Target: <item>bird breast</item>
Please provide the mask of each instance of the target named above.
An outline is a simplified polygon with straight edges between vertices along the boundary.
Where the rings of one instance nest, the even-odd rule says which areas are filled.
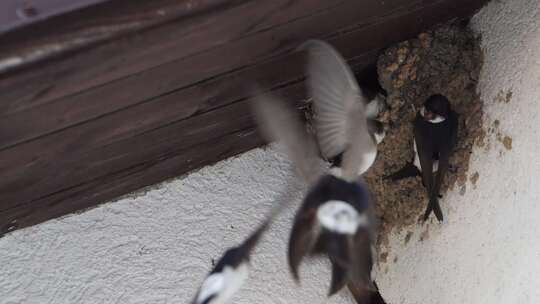
[[[377,155],[377,149],[375,144],[375,148],[365,154],[363,160],[359,166],[358,171],[358,175],[361,175],[367,171],[374,163],[376,159]]]
[[[214,273],[208,276],[202,285],[200,292],[197,298],[197,303],[201,303],[214,294],[216,296],[209,302],[212,304],[223,304],[228,302],[233,295],[237,292],[248,277],[248,266],[246,262],[243,262],[235,268],[226,265],[221,272]]]
[[[330,231],[342,234],[349,234],[353,235],[356,233],[358,226],[366,226],[368,223],[367,215],[363,213],[361,214],[352,206],[348,203],[336,200],[331,200],[320,206],[317,211],[317,218],[321,225]]]

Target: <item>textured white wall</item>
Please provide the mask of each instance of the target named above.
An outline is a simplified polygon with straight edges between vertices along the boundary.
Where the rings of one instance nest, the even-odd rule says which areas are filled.
[[[485,104],[485,126],[492,126],[495,120],[501,121],[497,131],[488,135],[486,148],[476,147],[472,158],[471,177],[476,171],[480,174],[475,188],[468,182],[466,193],[462,196],[457,191],[447,194],[442,204],[448,220],[442,225],[431,224],[427,234],[425,226],[412,229],[413,234],[409,243],[405,246],[406,231],[393,237],[389,258],[390,264],[382,267],[389,270],[382,278],[380,286],[391,303],[472,303],[476,304],[491,303],[540,303],[540,196],[540,135],[539,131],[540,105],[540,0],[522,0],[502,1],[494,0],[473,19],[473,28],[483,36],[482,47],[486,54],[479,89]],[[512,150],[508,151],[496,137],[497,132],[512,138]],[[509,92],[513,92],[508,103],[504,102]],[[422,232],[425,240],[419,242]],[[392,262],[397,255],[397,263]]]
[[[210,267],[211,259],[218,258],[225,248],[238,243],[264,216],[274,197],[282,190],[289,174],[289,164],[276,149],[256,149],[245,154],[137,194],[83,213],[55,220],[10,234],[0,240],[0,303],[187,303]],[[388,264],[381,265],[380,286],[389,303],[475,303],[540,303],[540,220],[540,189],[537,182],[540,178],[540,141],[537,119],[540,115],[540,1],[511,0],[506,1],[495,0],[473,20],[474,29],[483,34],[483,47],[486,54],[480,88],[486,107],[486,126],[500,120],[499,128],[486,138],[488,146],[475,148],[470,172],[480,172],[475,188],[468,182],[466,194],[448,193],[442,203],[447,219],[443,225],[429,224],[429,234],[426,227],[411,227],[410,241],[405,245],[405,231],[392,236]],[[353,303],[345,293],[326,301],[329,274],[323,260],[302,268],[304,281],[301,287],[296,287],[290,278],[285,262],[285,253],[291,218],[300,198],[297,191],[296,200],[280,218],[256,251],[251,279],[235,299],[234,303]],[[512,150],[506,150],[496,138],[496,132],[512,138]],[[509,103],[502,101],[510,90],[512,95]]]
[[[12,233],[0,240],[0,303],[189,303],[203,278],[211,268],[211,258],[218,258],[227,247],[238,244],[264,217],[274,198],[283,190],[290,175],[289,162],[274,148],[269,150],[257,149],[178,179],[157,186],[143,193],[124,198],[83,213],[66,217]],[[253,260],[254,270],[251,275],[252,279],[239,294],[235,303],[323,303],[329,282],[329,274],[324,263],[320,261],[304,269],[305,279],[304,288],[296,289],[286,267],[286,247],[292,216],[302,195],[299,190],[288,211],[283,213],[257,250]],[[333,303],[339,303],[342,296],[333,299]]]

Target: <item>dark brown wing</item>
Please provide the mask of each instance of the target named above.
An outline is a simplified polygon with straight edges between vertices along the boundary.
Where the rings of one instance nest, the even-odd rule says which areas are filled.
[[[371,277],[371,273],[373,264],[372,247],[372,238],[369,231],[363,228],[359,228],[354,237],[354,242],[352,247],[351,245],[351,260],[350,279],[354,282],[369,290],[373,290],[374,288]]]
[[[353,243],[351,236],[344,234],[333,233],[329,233],[330,237],[329,236],[326,245],[326,250],[331,260],[346,269],[351,269],[351,254]]]
[[[433,187],[433,161],[434,145],[429,139],[423,129],[426,127],[422,117],[418,114],[414,122],[414,137],[417,150],[422,171],[422,178],[429,195],[430,195]]]
[[[338,264],[334,262],[333,262],[330,257],[331,262],[332,272],[331,283],[330,288],[328,293],[328,297],[332,296],[333,295],[339,291],[346,285],[347,281],[347,274],[346,269],[345,269]]]
[[[435,211],[437,218],[442,222],[442,212],[438,200],[438,192],[435,192],[435,183],[433,175],[433,155],[435,150],[434,143],[430,141],[423,129],[426,123],[420,115],[417,115],[414,124],[414,132],[415,142],[421,167],[422,179],[428,195],[428,205],[424,214],[423,221],[427,220],[431,211]],[[439,171],[444,162],[444,161],[439,160]]]
[[[433,191],[434,195],[438,195],[443,182],[444,178],[449,166],[449,160],[454,148],[457,143],[458,124],[457,115],[453,113],[448,117],[448,140],[441,141],[442,146],[439,150],[439,165]]]
[[[423,221],[427,220],[432,210],[439,221],[443,222],[443,214],[438,201],[440,190],[449,167],[449,159],[457,143],[458,127],[458,115],[452,111],[447,119],[444,123],[444,129],[440,131],[437,151],[439,156],[437,173],[433,178],[432,187],[428,193],[429,197],[429,203],[424,214]]]
[[[361,283],[350,281],[347,285],[348,288],[351,293],[357,304],[371,304],[371,297],[372,291],[368,289]]]
[[[438,202],[438,196],[447,171],[449,167],[449,161],[451,154],[457,143],[458,123],[458,119],[457,115],[452,111],[448,119],[448,131],[445,136],[449,139],[440,141],[442,145],[439,150],[439,158],[437,174],[434,180],[433,190],[432,190],[429,204],[424,215],[424,222],[428,218],[432,209],[439,221],[443,221],[443,216],[442,211]]]
[[[306,132],[305,128],[301,123],[294,110],[282,100],[268,93],[261,93],[260,89],[254,88],[252,92],[255,96],[252,101],[252,109],[260,129],[268,141],[278,141],[284,144],[288,155],[304,180],[311,183],[317,180],[323,172],[318,155],[318,150],[313,137]]]
[[[299,281],[298,269],[303,257],[309,254],[317,241],[320,231],[316,219],[316,209],[300,209],[299,213],[296,215],[289,241],[288,257],[290,270],[295,280]]]
[[[375,281],[373,281],[373,285],[375,286],[376,290],[374,291],[372,291],[370,299],[370,304],[386,304],[386,302],[380,293],[379,289]]]

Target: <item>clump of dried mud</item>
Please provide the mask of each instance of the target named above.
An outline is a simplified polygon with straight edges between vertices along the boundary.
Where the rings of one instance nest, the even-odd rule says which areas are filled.
[[[451,168],[446,176],[442,191],[443,196],[447,189],[457,187],[464,193],[470,155],[475,142],[481,141],[485,133],[482,126],[482,102],[476,92],[476,88],[482,63],[482,54],[479,44],[479,40],[464,22],[455,21],[421,34],[416,38],[400,43],[385,50],[378,59],[377,68],[381,85],[386,90],[389,108],[379,119],[387,124],[387,136],[379,146],[379,154],[376,162],[365,177],[377,201],[376,211],[381,221],[379,241],[385,244],[389,232],[394,229],[399,230],[416,223],[425,210],[427,199],[420,177],[409,178],[394,182],[381,178],[396,171],[413,159],[412,123],[416,112],[429,95],[437,93],[447,96],[453,108],[459,115],[459,143],[450,161]],[[441,205],[453,203],[442,198]]]

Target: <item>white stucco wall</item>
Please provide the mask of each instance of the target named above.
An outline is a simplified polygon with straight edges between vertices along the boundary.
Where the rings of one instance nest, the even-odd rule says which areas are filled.
[[[260,221],[289,176],[288,163],[276,149],[258,149],[137,194],[83,213],[66,217],[12,233],[0,240],[0,303],[188,303],[210,266],[211,258],[218,258],[225,248],[238,243]],[[540,303],[540,188],[537,182],[540,178],[540,139],[537,120],[540,115],[540,1],[511,0],[505,1],[495,0],[472,20],[474,29],[483,34],[482,46],[486,55],[479,88],[485,104],[486,126],[499,119],[498,132],[513,139],[512,150],[507,150],[491,133],[486,139],[489,147],[475,147],[470,173],[477,171],[481,174],[474,188],[468,181],[466,194],[460,195],[458,189],[446,195],[442,205],[447,217],[444,225],[430,224],[428,234],[423,226],[411,227],[412,236],[406,245],[404,231],[392,237],[387,264],[381,265],[380,286],[389,303],[453,303]],[[353,303],[344,293],[327,301],[325,297],[329,282],[329,274],[323,260],[302,268],[304,281],[301,287],[296,287],[290,278],[285,262],[286,244],[293,214],[300,197],[297,191],[297,200],[276,222],[254,255],[251,279],[235,299],[234,303]],[[501,102],[509,91],[513,93],[510,102]]]
[[[482,46],[485,56],[479,88],[485,107],[485,125],[492,125],[495,120],[500,120],[500,135],[513,138],[511,151],[506,150],[495,134],[488,135],[489,149],[476,147],[474,151],[470,173],[479,172],[479,178],[474,188],[468,181],[466,194],[461,196],[457,190],[446,195],[443,205],[448,219],[442,226],[431,224],[423,242],[418,241],[425,227],[414,228],[410,243],[404,245],[404,233],[393,237],[388,261],[392,261],[397,255],[398,261],[387,265],[388,272],[381,278],[381,284],[390,303],[475,303],[540,303],[540,157],[540,33],[540,0],[514,0],[509,1],[493,1],[472,20],[473,28],[482,35]],[[509,103],[502,101],[510,90],[513,94]]]

